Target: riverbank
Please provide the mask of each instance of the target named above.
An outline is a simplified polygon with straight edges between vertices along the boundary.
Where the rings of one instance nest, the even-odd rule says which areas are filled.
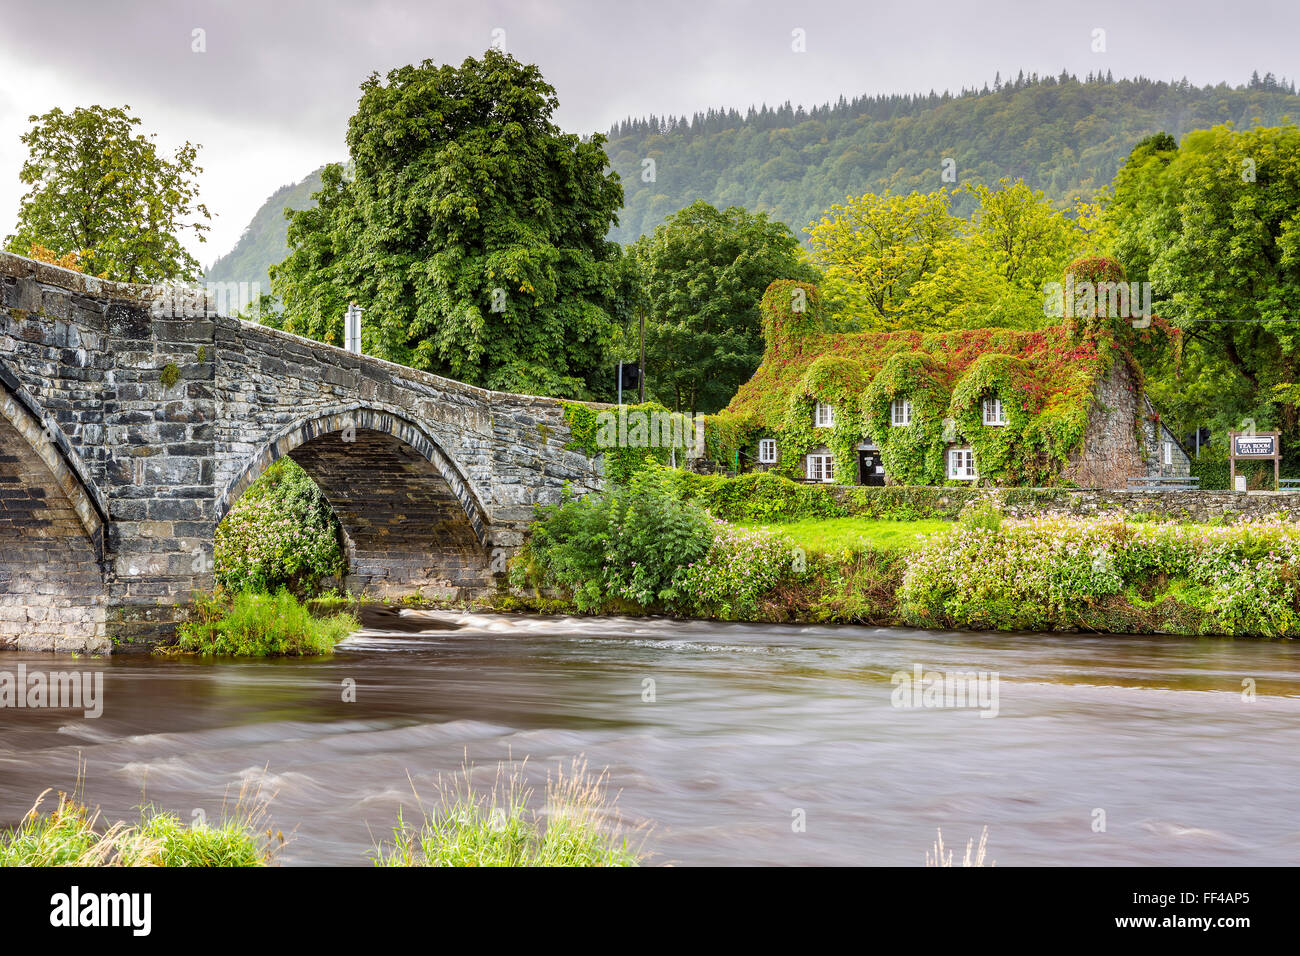
[[[699,483],[673,475],[643,473],[627,487],[542,509],[521,554],[510,564],[510,590],[477,603],[484,609],[578,613],[660,613],[675,617],[732,621],[837,623],[940,628],[1291,638],[1300,635],[1300,527],[1286,515],[1195,523],[1135,515],[1015,517],[989,498],[972,498],[953,522],[939,522],[914,499],[909,507],[920,534],[908,536],[894,523],[820,513],[826,500],[803,488],[771,485],[783,499],[733,498],[700,503]],[[756,526],[753,512],[774,512],[775,519]],[[717,511],[752,523],[742,525],[717,517]]]

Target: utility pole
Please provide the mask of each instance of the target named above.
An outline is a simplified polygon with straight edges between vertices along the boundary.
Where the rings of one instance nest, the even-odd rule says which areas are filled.
[[[640,311],[640,355],[639,378],[639,403],[644,404],[645,400],[645,312],[642,308]]]
[[[362,354],[361,337],[361,318],[363,310],[353,302],[348,305],[345,315],[345,346],[346,350],[355,354]]]

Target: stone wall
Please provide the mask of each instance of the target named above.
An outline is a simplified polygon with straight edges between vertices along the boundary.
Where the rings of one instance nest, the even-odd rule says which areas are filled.
[[[1081,448],[1062,471],[1062,479],[1087,488],[1125,488],[1130,478],[1151,477],[1188,477],[1192,460],[1172,433],[1160,422],[1150,401],[1141,391],[1132,371],[1126,362],[1117,358],[1107,376],[1099,382],[1093,394],[1094,406]],[[1171,443],[1171,463],[1164,464],[1165,442]],[[1143,443],[1138,443],[1139,426]]]
[[[0,484],[0,646],[101,648],[155,640],[173,630],[178,604],[212,584],[214,528],[242,492],[277,458],[290,454],[314,476],[341,518],[353,567],[352,587],[372,593],[408,592],[452,594],[490,587],[521,539],[536,504],[557,501],[566,481],[580,494],[601,486],[602,464],[571,448],[561,402],[549,399],[491,392],[217,314],[207,301],[155,300],[147,289],[110,283],[12,255],[0,254]]]
[[[1300,520],[1300,491],[1238,493],[1226,491],[1176,490],[1158,491],[1111,489],[942,487],[831,487],[827,489],[849,513],[889,518],[900,513],[954,519],[966,508],[988,500],[1009,516],[1024,518],[1043,516],[1142,516],[1164,520],[1197,521],[1223,520],[1230,523],[1243,517],[1258,518],[1280,517],[1289,520]]]

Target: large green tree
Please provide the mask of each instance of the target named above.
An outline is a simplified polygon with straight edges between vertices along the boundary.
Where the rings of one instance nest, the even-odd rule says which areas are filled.
[[[941,249],[958,236],[961,222],[950,210],[952,195],[946,188],[935,192],[900,195],[867,193],[831,207],[823,217],[808,228],[815,261],[824,271],[823,300],[832,311],[868,328],[890,330],[915,326],[915,318],[908,306],[913,286],[929,277],[939,265]]]
[[[630,255],[638,266],[646,296],[646,361],[649,392],[676,410],[714,412],[726,405],[738,387],[752,375],[764,354],[758,305],[766,288],[775,279],[787,278],[818,281],[817,271],[805,263],[797,240],[786,225],[735,206],[722,211],[700,200],[671,216],[650,235],[630,246]]]
[[[1002,180],[994,187],[974,185],[949,192],[914,193],[903,196],[866,194],[834,207],[809,229],[816,262],[827,270],[822,293],[842,323],[873,330],[1002,327],[1036,328],[1057,319],[1044,313],[1044,283],[1059,282],[1064,266],[1077,256],[1095,248],[1095,208],[1081,205],[1073,219],[1054,207],[1042,192],[1031,190],[1021,181]],[[954,216],[949,209],[955,197],[973,196],[976,204],[969,218]]]
[[[59,108],[28,119],[35,125],[20,139],[30,150],[19,180],[30,189],[21,199],[16,231],[5,239],[5,248],[25,256],[40,247],[57,257],[76,256],[83,271],[117,281],[150,282],[197,278],[200,265],[181,243],[181,236],[190,231],[202,242],[210,213],[197,199],[197,146],[185,142],[170,159],[159,154],[152,137],[135,132],[142,120],[129,114],[129,108],[95,106],[65,111]]]
[[[1181,329],[1185,342],[1184,368],[1175,369],[1168,349],[1152,370],[1155,393],[1187,429],[1201,424],[1235,429],[1242,418],[1254,418],[1258,427],[1281,426],[1291,447],[1299,440],[1296,385],[1300,378],[1300,129],[1293,125],[1239,130],[1226,125],[1190,133],[1178,144],[1168,135],[1151,136],[1137,146],[1117,176],[1109,215],[1113,221],[1115,251],[1131,280],[1151,282],[1154,312]]]
[[[359,106],[349,125],[350,168],[327,167],[316,208],[291,214],[289,257],[272,271],[273,286],[285,305],[285,328],[326,341],[341,342],[344,307],[351,299],[364,308],[363,346],[371,354],[487,387],[583,397],[607,389],[602,362],[615,324],[618,247],[605,239],[622,201],[622,187],[608,166],[600,135],[587,140],[563,133],[550,121],[558,99],[535,66],[522,64],[503,52],[492,50],[457,67],[423,63],[372,76],[363,84]]]
[[[961,192],[973,195],[978,203],[969,219],[962,221],[959,233],[936,247],[934,268],[910,287],[904,309],[913,326],[937,328],[971,328],[994,327],[1037,328],[1058,319],[1044,312],[1044,285],[1060,281],[1064,266],[1093,246],[1080,218],[1072,218],[1054,207],[1041,191],[1030,190],[1021,180],[1014,183],[1004,179],[994,188],[978,185],[963,187]]]

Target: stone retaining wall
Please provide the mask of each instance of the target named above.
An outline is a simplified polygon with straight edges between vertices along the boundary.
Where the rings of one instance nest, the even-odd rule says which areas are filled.
[[[1022,518],[1049,515],[1089,516],[1140,516],[1183,521],[1233,521],[1243,517],[1264,518],[1276,516],[1300,521],[1300,491],[1258,491],[1246,492],[1183,490],[1139,490],[1036,488],[904,487],[834,487],[827,488],[851,514],[885,517],[909,514],[956,519],[964,508],[981,501],[992,501],[1006,514]]]

